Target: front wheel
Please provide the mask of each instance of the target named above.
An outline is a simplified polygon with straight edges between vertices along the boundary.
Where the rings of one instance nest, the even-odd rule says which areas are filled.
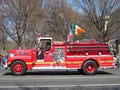
[[[85,75],[95,75],[97,72],[98,67],[95,61],[89,60],[90,61],[86,61],[83,65],[83,66],[82,70]]]
[[[14,75],[22,75],[26,73],[26,64],[24,62],[20,61],[16,61],[14,62],[13,62],[10,69],[11,69],[11,73]]]

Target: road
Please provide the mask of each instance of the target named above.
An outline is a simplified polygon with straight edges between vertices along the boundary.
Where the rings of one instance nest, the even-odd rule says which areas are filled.
[[[12,76],[9,69],[7,70],[0,69],[0,88],[12,88],[12,89],[13,90],[13,88],[21,87],[29,87],[27,88],[36,87],[77,87],[91,87],[95,86],[100,87],[115,87],[120,86],[120,69],[100,69],[96,75],[91,76],[83,75],[76,70],[69,70],[71,71],[65,70],[59,70],[61,71],[51,70],[52,71],[47,70],[43,71],[44,70],[38,71],[29,71],[23,76]],[[120,88],[118,89],[119,90]]]

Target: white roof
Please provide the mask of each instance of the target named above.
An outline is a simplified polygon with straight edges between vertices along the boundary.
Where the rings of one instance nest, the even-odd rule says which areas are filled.
[[[43,39],[51,39],[52,41],[52,38],[50,37],[38,37],[38,40]]]

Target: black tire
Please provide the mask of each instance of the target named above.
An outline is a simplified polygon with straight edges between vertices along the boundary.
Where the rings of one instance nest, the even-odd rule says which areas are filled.
[[[96,62],[91,60],[87,61],[83,64],[82,70],[83,74],[88,75],[95,75],[97,72],[98,67]]]
[[[10,68],[11,69],[11,73],[14,75],[18,75],[16,76],[20,75],[24,75],[26,73],[27,69],[26,68],[26,64],[22,61],[16,61],[14,62],[13,62]]]

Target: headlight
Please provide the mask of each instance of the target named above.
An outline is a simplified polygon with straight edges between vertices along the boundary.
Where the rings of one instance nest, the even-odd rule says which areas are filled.
[[[15,54],[9,53],[9,57],[13,57],[14,55]]]

